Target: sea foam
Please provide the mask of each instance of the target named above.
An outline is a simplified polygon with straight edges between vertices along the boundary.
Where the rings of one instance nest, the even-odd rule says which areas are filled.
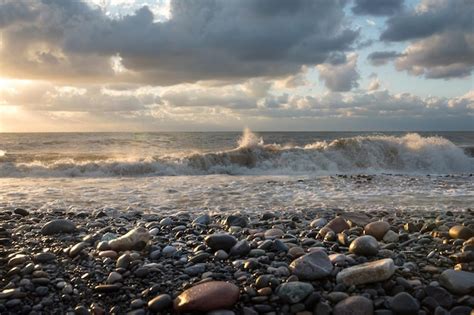
[[[44,159],[39,158],[26,162],[9,161],[3,158],[0,164],[0,177],[40,177],[83,176],[98,177],[121,176],[156,176],[220,174],[239,175],[291,175],[295,174],[316,175],[371,173],[422,174],[464,174],[474,172],[474,158],[466,154],[464,150],[443,137],[423,137],[415,133],[398,136],[377,135],[342,138],[331,141],[318,141],[301,146],[274,144],[265,144],[263,139],[255,135],[249,130],[245,130],[235,149],[220,152],[198,153],[181,156],[156,156],[121,158],[80,158],[55,156]]]

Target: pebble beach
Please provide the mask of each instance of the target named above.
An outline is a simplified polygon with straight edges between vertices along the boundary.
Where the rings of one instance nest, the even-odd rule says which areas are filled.
[[[133,314],[301,314],[470,314],[474,305],[474,212],[469,208],[462,211],[425,211],[422,215],[408,211],[372,211],[366,212],[327,208],[288,211],[202,213],[187,211],[177,211],[171,214],[146,213],[141,211],[110,212],[105,207],[85,212],[73,212],[57,209],[48,211],[8,206],[0,210],[0,314]]]

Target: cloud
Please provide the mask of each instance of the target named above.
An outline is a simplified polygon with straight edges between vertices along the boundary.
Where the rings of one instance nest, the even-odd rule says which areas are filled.
[[[374,91],[379,89],[380,87],[380,82],[378,78],[374,78],[374,80],[373,78],[369,84],[368,89],[368,91]]]
[[[423,75],[427,78],[438,79],[446,79],[464,77],[470,75],[474,68],[474,7],[471,0],[450,1],[446,0],[423,0],[415,9],[392,17],[388,19],[386,28],[379,37],[385,41],[412,41],[401,56],[397,56],[396,64],[397,70],[404,70],[413,75]]]
[[[368,60],[372,65],[377,66],[384,65],[393,60],[401,56],[403,56],[404,55],[400,53],[395,51],[378,51],[370,53],[367,57]]]
[[[343,9],[347,1],[303,0],[262,0],[257,2],[249,0],[231,0],[223,2],[214,0],[192,1],[171,1],[170,6],[171,18],[159,23],[155,22],[153,12],[147,7],[142,7],[133,14],[114,19],[80,1],[60,1],[32,0],[15,7],[15,15],[11,14],[9,20],[1,19],[3,48],[0,52],[0,65],[3,75],[33,79],[53,80],[62,83],[105,82],[109,83],[120,82],[167,85],[208,80],[233,81],[256,77],[284,77],[297,73],[303,65],[316,65],[324,62],[333,52],[344,52],[350,49],[359,33],[346,27],[347,23]],[[16,1],[4,1],[0,6],[0,13],[10,9]]]
[[[395,14],[399,12],[403,9],[403,4],[404,0],[379,0],[375,1],[371,0],[355,0],[355,3],[352,9],[353,14],[362,15],[387,16]]]
[[[332,91],[348,91],[353,88],[358,87],[358,81],[360,76],[357,70],[357,54],[351,53],[347,58],[346,63],[341,63],[331,64],[329,63],[316,66],[319,71],[320,79],[325,82],[326,87]]]

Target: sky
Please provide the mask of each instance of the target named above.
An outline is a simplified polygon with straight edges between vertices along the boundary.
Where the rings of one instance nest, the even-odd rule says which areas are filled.
[[[215,131],[240,130],[247,127],[257,131],[474,130],[474,6],[471,0],[193,0],[0,0],[0,132],[129,131]]]

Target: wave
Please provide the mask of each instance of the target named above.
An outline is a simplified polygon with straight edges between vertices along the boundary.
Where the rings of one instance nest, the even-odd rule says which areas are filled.
[[[182,156],[163,156],[125,159],[121,158],[116,159],[103,156],[78,157],[77,159],[72,156],[36,159],[26,162],[8,161],[6,152],[0,160],[0,177],[16,177],[93,176],[97,177],[118,176],[158,176],[224,174],[237,175],[290,175],[294,174],[311,175],[350,174],[360,173],[435,174],[465,174],[474,172],[474,158],[445,138],[439,137],[423,137],[415,133],[408,134],[399,137],[382,135],[360,136],[338,139],[331,141],[319,141],[302,146],[274,144],[265,144],[263,140],[248,130],[245,130],[235,149],[219,152],[199,153]]]

